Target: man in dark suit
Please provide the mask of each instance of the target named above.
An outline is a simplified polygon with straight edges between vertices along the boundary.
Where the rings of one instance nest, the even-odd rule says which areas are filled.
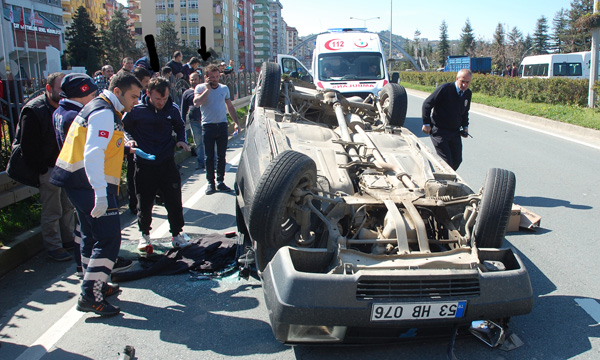
[[[425,101],[422,106],[423,132],[430,135],[432,141],[438,155],[455,170],[457,170],[462,161],[462,144],[461,137],[468,137],[468,114],[470,109],[472,92],[468,89],[473,75],[469,69],[462,69],[457,73],[457,77],[455,83],[446,83],[438,87]]]

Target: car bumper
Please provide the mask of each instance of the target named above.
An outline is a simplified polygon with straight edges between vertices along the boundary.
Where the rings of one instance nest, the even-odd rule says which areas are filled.
[[[455,327],[469,326],[475,320],[501,319],[529,313],[533,306],[533,294],[528,274],[519,257],[511,249],[484,249],[479,252],[479,259],[500,261],[506,265],[506,271],[484,271],[480,268],[474,269],[427,269],[359,271],[342,274],[330,274],[321,272],[333,255],[323,250],[315,249],[302,250],[285,247],[280,249],[262,274],[265,299],[275,337],[282,343],[335,343],[390,342],[450,334]],[[377,321],[371,321],[374,304],[432,304],[441,302],[466,302],[466,308],[460,318]]]

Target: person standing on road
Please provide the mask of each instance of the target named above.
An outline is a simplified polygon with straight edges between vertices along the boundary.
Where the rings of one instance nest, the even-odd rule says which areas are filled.
[[[110,81],[111,77],[114,75],[114,71],[112,66],[110,65],[104,65],[101,70],[101,75],[98,76],[93,79],[98,87],[99,91],[101,91],[108,88]]]
[[[194,72],[189,76],[191,87],[185,91],[182,96],[181,112],[183,121],[185,122],[189,122],[192,135],[196,147],[197,165],[196,169],[199,170],[205,169],[205,155],[202,131],[202,122],[201,124],[202,117],[200,109],[194,106],[194,93],[195,87],[201,83],[200,75],[196,72]]]
[[[138,250],[145,251],[150,242],[150,234],[154,201],[159,190],[168,215],[173,247],[187,247],[189,238],[183,231],[184,221],[182,204],[181,183],[181,177],[174,159],[174,146],[190,151],[185,138],[185,127],[180,115],[179,109],[169,97],[169,81],[162,77],[156,77],[150,80],[146,95],[142,97],[141,103],[133,108],[123,119],[124,128],[127,133],[128,144],[149,153],[156,155],[156,159],[151,161],[137,157],[135,159],[135,174],[134,178],[138,204],[138,225],[142,236],[139,241]],[[177,143],[172,136],[173,130],[177,136]]]
[[[236,132],[239,128],[239,123],[236,111],[230,99],[230,95],[228,87],[219,83],[220,72],[218,67],[214,65],[209,65],[204,69],[205,79],[205,83],[197,85],[194,92],[194,106],[200,108],[202,117],[203,142],[205,146],[206,162],[206,174],[208,185],[206,192],[207,196],[217,191],[228,192],[233,191],[224,182],[225,169],[226,163],[226,153],[228,138],[228,127],[227,114],[228,112],[234,123]],[[217,161],[216,178],[217,184],[215,187],[215,144],[217,148]]]
[[[429,134],[438,155],[456,171],[462,162],[462,143],[461,136],[465,138],[468,137],[469,113],[471,102],[472,93],[469,87],[472,77],[471,71],[467,69],[462,69],[457,73],[457,77],[455,83],[447,83],[439,86],[424,102],[422,108],[422,117],[423,123],[422,130],[425,134]]]
[[[183,79],[188,80],[191,74],[196,72],[196,70],[200,64],[200,60],[196,57],[191,57],[189,62],[183,65],[182,67]]]
[[[81,287],[82,291],[77,303],[77,310],[107,316],[119,314],[120,309],[108,303],[104,298],[119,293],[119,286],[107,283],[119,252],[121,241],[121,231],[117,198],[124,153],[130,151],[124,144],[124,132],[121,120],[122,113],[130,111],[137,102],[141,91],[141,83],[130,73],[123,72],[112,76],[109,88],[83,107],[70,127],[51,178],[52,183],[65,188],[77,211],[81,225],[82,244],[81,252],[84,275]]]
[[[118,71],[121,72],[132,72],[134,66],[133,59],[130,57],[126,57],[122,59],[122,68]]]
[[[65,141],[66,135],[74,119],[84,106],[96,97],[97,87],[94,83],[92,78],[85,74],[75,73],[71,73],[64,77],[61,84],[62,91],[60,94],[61,98],[58,108],[54,111],[53,116],[54,129],[56,134],[56,138],[60,152]],[[74,240],[75,244],[73,254],[75,261],[78,275],[83,276],[83,268],[81,258],[81,227],[78,220],[74,234]],[[118,257],[113,268],[113,273],[124,271],[128,269],[133,265],[133,261]],[[68,190],[64,189],[68,197],[69,193]]]
[[[171,68],[173,76],[177,79],[183,78],[183,65],[181,62],[183,57],[181,51],[175,51],[172,58],[169,62],[167,62],[166,66]]]
[[[20,139],[23,160],[39,173],[39,192],[42,205],[41,214],[41,230],[43,241],[49,257],[57,261],[67,261],[72,258],[68,250],[72,249],[74,245],[73,233],[74,229],[74,209],[66,194],[61,188],[51,184],[49,180],[59,152],[52,116],[57,107],[60,100],[61,82],[66,74],[60,73],[53,73],[48,76],[45,92],[27,103],[21,111],[20,117],[15,136]]]

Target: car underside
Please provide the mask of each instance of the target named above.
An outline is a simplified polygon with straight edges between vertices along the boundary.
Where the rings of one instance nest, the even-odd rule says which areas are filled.
[[[475,321],[487,321],[484,326],[502,328],[511,316],[529,313],[534,302],[528,274],[517,254],[502,247],[515,189],[515,175],[504,169],[489,169],[483,188],[474,191],[442,160],[403,126],[406,117],[407,99],[405,90],[397,84],[387,84],[378,96],[370,96],[365,99],[345,95],[333,90],[320,90],[293,79],[281,79],[277,64],[264,63],[246,124],[246,138],[235,184],[238,228],[254,247],[275,337],[285,343],[396,341],[468,327]]]

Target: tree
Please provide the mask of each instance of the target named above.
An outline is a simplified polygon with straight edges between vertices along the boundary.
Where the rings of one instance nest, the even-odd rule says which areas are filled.
[[[67,49],[66,50],[68,63],[72,66],[84,66],[88,75],[93,75],[94,72],[100,69],[101,45],[100,40],[97,34],[97,30],[92,21],[85,7],[81,6],[75,12],[73,16],[73,22],[66,30]]]
[[[565,38],[565,47],[567,52],[585,51],[589,51],[591,47],[591,29],[587,28],[580,28],[577,23],[578,20],[585,15],[593,12],[593,0],[573,0],[571,3],[571,8],[568,12],[568,29]]]
[[[505,42],[506,38],[504,28],[502,24],[498,22],[495,32],[493,36],[492,51],[492,60],[493,64],[499,68],[503,68],[506,64],[506,46]]]
[[[537,21],[535,31],[533,37],[533,52],[536,54],[547,54],[549,49],[549,44],[548,25],[546,17],[542,15]]]
[[[475,52],[475,48],[476,46],[474,33],[470,23],[470,20],[467,18],[465,25],[462,30],[462,35],[461,33],[460,40],[459,53],[462,55],[473,56]]]
[[[140,57],[142,52],[135,45],[135,40],[127,24],[127,19],[120,9],[114,13],[105,30],[101,31],[102,37],[102,45],[106,59],[106,63],[112,65],[114,69],[119,69],[122,64],[121,62],[124,57],[131,57],[135,60]]]
[[[417,29],[414,34],[414,41],[415,47],[414,52],[415,50],[415,59],[419,59],[417,58],[421,57],[421,45],[420,38],[421,32]]]
[[[550,39],[551,47],[552,52],[560,53],[567,52],[567,49],[565,41],[567,37],[568,33],[568,26],[569,24],[566,10],[562,7],[555,15],[553,19],[553,33]]]
[[[507,57],[511,62],[520,63],[524,52],[527,48],[524,48],[524,43],[523,34],[519,31],[517,27],[513,27],[513,29],[507,35]]]
[[[447,58],[450,54],[450,46],[448,40],[448,28],[447,24],[444,19],[440,27],[440,41],[437,47],[437,58],[441,67],[445,67]]]
[[[160,23],[159,32],[156,38],[156,46],[158,55],[162,66],[171,59],[174,52],[181,49],[181,44],[176,30],[173,22],[169,21],[165,21]]]

